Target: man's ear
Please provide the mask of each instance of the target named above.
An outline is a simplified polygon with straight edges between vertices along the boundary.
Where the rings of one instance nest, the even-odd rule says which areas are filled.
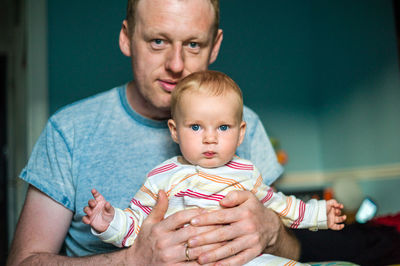
[[[246,126],[246,122],[244,121],[242,121],[240,125],[239,139],[237,147],[238,146],[240,146],[243,141],[245,136]]]
[[[173,141],[179,144],[177,133],[176,124],[174,120],[173,119],[169,119],[168,121],[168,125],[172,139],[173,139]]]
[[[223,33],[222,29],[218,29],[217,35],[216,35],[212,49],[209,61],[209,64],[211,64],[216,60],[219,53],[220,48],[223,38]]]
[[[124,20],[122,24],[122,25],[119,37],[119,43],[120,49],[123,54],[128,57],[132,56],[131,55],[130,43],[131,43],[127,20]]]

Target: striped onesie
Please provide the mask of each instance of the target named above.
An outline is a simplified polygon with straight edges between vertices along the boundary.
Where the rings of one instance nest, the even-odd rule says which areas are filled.
[[[149,172],[145,183],[130,202],[130,207],[124,210],[116,208],[114,218],[107,230],[99,235],[92,228],[92,232],[105,242],[121,247],[131,246],[140,230],[140,226],[156,204],[158,191],[161,189],[165,191],[169,199],[169,206],[165,217],[184,209],[192,208],[219,209],[219,201],[232,190],[247,190],[252,192],[264,205],[277,213],[281,218],[285,226],[292,228],[307,228],[314,230],[327,228],[326,204],[324,200],[311,200],[306,203],[292,196],[285,196],[282,192],[275,193],[273,189],[263,183],[262,177],[256,167],[249,161],[235,156],[232,160],[223,166],[216,168],[203,168],[199,166],[180,163],[179,157],[174,157],[166,161]]]

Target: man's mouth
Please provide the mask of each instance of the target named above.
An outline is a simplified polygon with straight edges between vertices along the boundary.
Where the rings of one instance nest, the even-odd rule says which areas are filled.
[[[177,83],[177,81],[162,80],[158,80],[159,82],[159,83],[164,90],[168,92],[172,92],[174,89]]]

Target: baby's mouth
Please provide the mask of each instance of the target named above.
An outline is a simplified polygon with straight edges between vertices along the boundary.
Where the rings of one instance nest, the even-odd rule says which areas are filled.
[[[212,151],[208,151],[203,153],[206,158],[210,158],[214,157],[214,156],[216,153]]]

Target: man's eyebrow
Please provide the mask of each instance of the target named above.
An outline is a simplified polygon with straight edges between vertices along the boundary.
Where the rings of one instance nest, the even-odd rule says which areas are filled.
[[[163,37],[167,39],[173,39],[173,37],[167,32],[164,31],[160,29],[154,28],[147,28],[144,32],[143,30],[143,35],[149,37],[158,36]],[[197,40],[203,42],[207,42],[212,39],[212,35],[211,37],[210,34],[202,32],[197,33],[199,34],[193,33],[187,36],[184,40],[185,41]]]
[[[146,36],[159,36],[168,37],[168,34],[163,32],[164,31],[159,30],[155,28],[149,28],[142,32]]]

